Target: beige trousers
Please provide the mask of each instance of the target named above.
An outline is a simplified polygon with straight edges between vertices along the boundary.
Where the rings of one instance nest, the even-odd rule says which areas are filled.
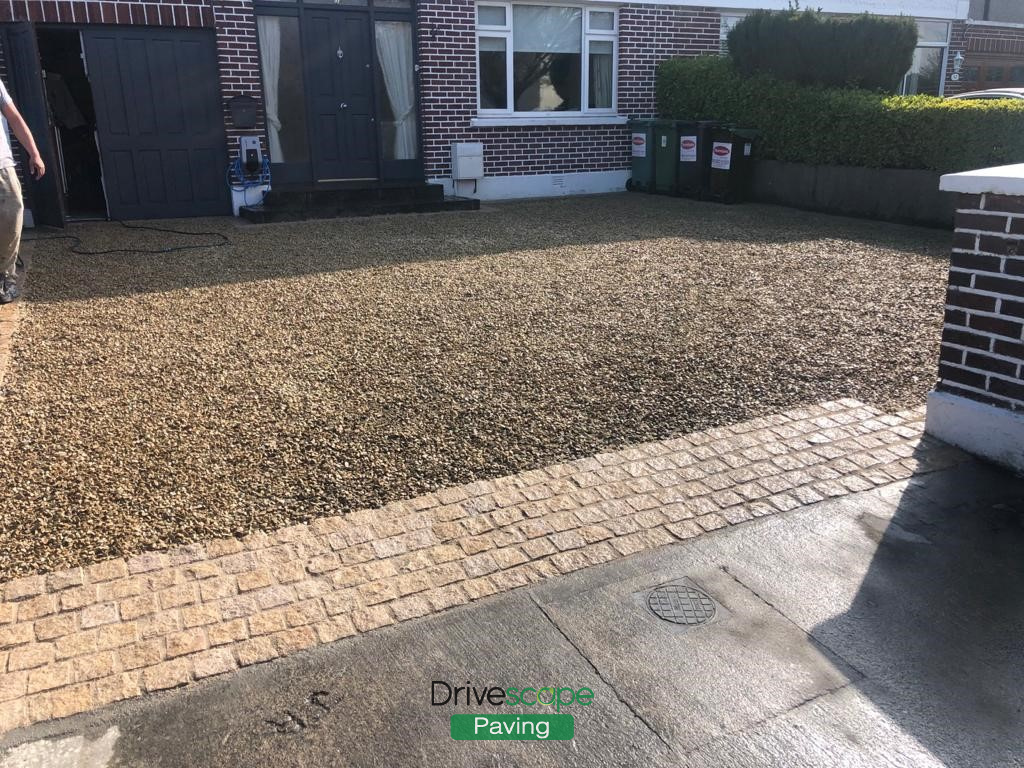
[[[0,168],[0,277],[14,277],[19,249],[24,209],[21,186],[14,167]]]

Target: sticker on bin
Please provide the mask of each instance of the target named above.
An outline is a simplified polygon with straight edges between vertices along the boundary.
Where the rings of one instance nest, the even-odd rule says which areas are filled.
[[[697,162],[697,136],[680,136],[679,159],[680,162]]]
[[[744,144],[744,156],[749,156],[751,155],[752,145],[750,142],[748,142]]]
[[[729,170],[731,166],[732,143],[723,142],[714,142],[712,149],[711,167],[716,169]]]
[[[632,157],[646,157],[646,135],[643,133],[632,133]]]

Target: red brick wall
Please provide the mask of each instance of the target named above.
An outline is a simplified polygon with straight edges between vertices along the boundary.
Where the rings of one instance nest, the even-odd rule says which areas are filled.
[[[668,58],[720,53],[720,14],[710,9],[656,6],[626,5],[620,11],[618,92],[620,113],[633,117],[652,117],[657,115],[654,89],[657,64]]]
[[[201,0],[188,1],[160,0],[149,2],[107,2],[100,0],[9,0],[5,3],[0,2],[0,22],[26,20],[42,22],[105,24],[145,24],[155,26],[212,26],[212,17],[209,5]]]
[[[257,128],[241,130],[233,126],[226,101],[236,95],[250,95],[262,104],[263,97],[255,18],[251,0],[212,0],[214,19],[216,29],[221,88],[225,112],[225,122],[230,158],[237,156],[237,140],[239,136],[257,133],[260,137],[264,152],[268,152],[263,124],[263,114],[261,109]]]
[[[940,379],[937,389],[1013,410],[1024,410],[1024,238],[1024,197],[986,195],[960,195],[956,220],[940,360]]]
[[[969,52],[981,53],[1008,54],[1024,58],[1024,27],[996,27],[985,25],[970,24],[967,28],[967,55],[969,60]]]
[[[968,21],[958,21],[953,24],[945,94],[950,95],[970,90],[1001,86],[1020,86],[1020,83],[1005,82],[1001,83],[989,83],[966,81],[954,82],[948,78],[952,73],[952,60],[957,51],[963,52],[965,58],[964,67],[976,66],[981,62],[990,62],[995,58],[1005,57],[1007,67],[1016,66],[1024,66],[1024,27],[1001,27],[975,24]]]
[[[470,128],[470,119],[476,115],[475,17],[473,0],[424,0],[418,4],[421,101],[421,127],[423,135],[425,171],[428,178],[446,177],[450,172],[451,143],[457,141],[482,141],[484,145],[485,173],[489,176],[612,170],[628,168],[629,146],[625,126],[562,126]],[[632,117],[655,115],[654,75],[657,62],[670,57],[719,51],[719,13],[705,9],[626,5],[620,11],[618,97],[618,113]]]
[[[953,95],[967,90],[970,86],[961,81],[955,81],[951,79],[954,69],[954,57],[957,52],[963,52],[966,58],[966,44],[967,26],[964,21],[954,21],[951,25],[951,34],[946,66],[944,90],[945,95]],[[964,61],[965,66],[970,61]]]

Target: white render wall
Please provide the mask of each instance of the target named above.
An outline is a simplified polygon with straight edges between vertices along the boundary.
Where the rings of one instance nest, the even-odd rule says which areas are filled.
[[[429,182],[444,184],[446,196],[452,194],[484,200],[505,200],[540,197],[554,197],[572,195],[600,194],[625,191],[630,172],[625,170],[602,171],[556,174],[538,174],[507,176],[486,176],[478,180],[474,190],[473,180],[455,182],[450,178],[433,178]]]
[[[1024,414],[982,403],[945,392],[934,391],[929,394],[927,402],[926,431],[933,436],[970,453],[1017,472],[1024,472]]]

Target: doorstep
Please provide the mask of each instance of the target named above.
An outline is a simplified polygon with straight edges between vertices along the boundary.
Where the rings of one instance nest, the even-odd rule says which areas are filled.
[[[449,211],[479,210],[479,199],[444,195],[443,185],[421,182],[374,183],[366,186],[347,184],[341,185],[272,189],[260,205],[240,207],[239,214],[243,219],[257,224],[317,219],[354,217],[403,213],[427,213]]]
[[[0,732],[101,707],[112,702],[183,685],[448,608],[762,516],[861,491],[959,463],[967,458],[961,452],[923,435],[924,407],[887,414],[847,398],[493,480],[480,481],[368,510],[236,539],[222,539],[15,580],[0,588]]]

